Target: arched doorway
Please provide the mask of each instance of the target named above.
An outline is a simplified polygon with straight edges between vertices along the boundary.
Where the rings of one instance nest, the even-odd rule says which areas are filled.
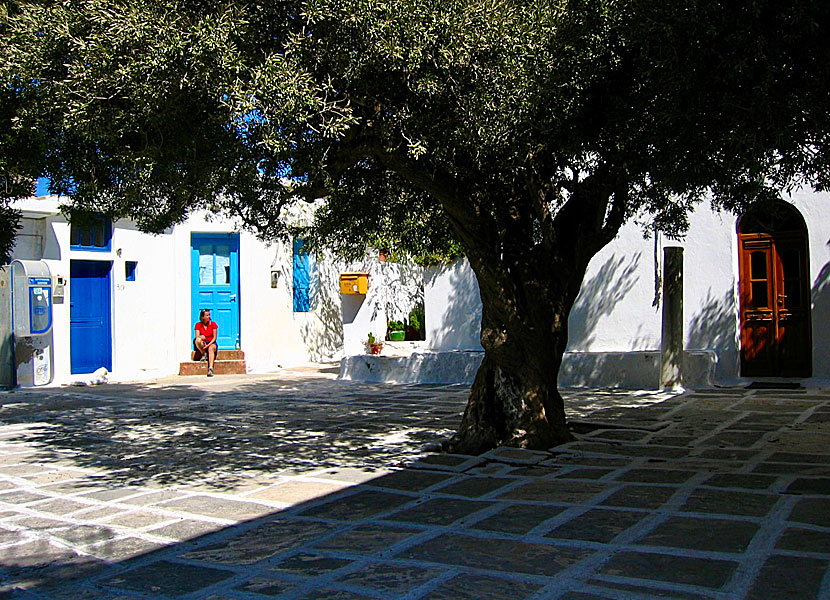
[[[810,305],[810,293],[807,228],[801,214],[789,203],[779,201],[772,204],[764,202],[748,210],[741,218],[738,225],[739,243],[741,347],[741,375],[747,377],[807,377],[811,376],[812,348]]]

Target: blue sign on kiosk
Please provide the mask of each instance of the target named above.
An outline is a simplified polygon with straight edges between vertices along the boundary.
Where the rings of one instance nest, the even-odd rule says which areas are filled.
[[[45,385],[53,381],[52,304],[52,277],[48,266],[44,261],[24,260],[14,260],[12,264],[12,328],[14,340],[14,361],[17,386],[34,386]]]

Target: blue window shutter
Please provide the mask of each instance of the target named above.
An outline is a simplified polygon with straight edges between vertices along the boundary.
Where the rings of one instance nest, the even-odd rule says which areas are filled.
[[[101,214],[93,213],[83,218],[72,221],[70,218],[70,249],[74,250],[97,251],[111,251],[112,225],[111,220]]]
[[[298,238],[294,240],[293,249],[293,310],[296,312],[309,312],[311,309],[310,296],[310,280],[309,257],[303,248],[304,243],[302,239]]]

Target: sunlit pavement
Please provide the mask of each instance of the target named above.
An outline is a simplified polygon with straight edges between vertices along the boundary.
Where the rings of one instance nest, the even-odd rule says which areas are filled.
[[[64,387],[0,393],[0,597],[95,599],[159,598],[260,599],[648,599],[830,599],[830,394],[820,390],[709,390],[682,394],[590,390],[566,393],[569,416],[577,425],[579,440],[544,453],[501,448],[479,457],[434,454],[428,451],[456,428],[469,390],[462,386],[398,386],[337,381],[309,368],[271,375],[192,378],[81,388]]]

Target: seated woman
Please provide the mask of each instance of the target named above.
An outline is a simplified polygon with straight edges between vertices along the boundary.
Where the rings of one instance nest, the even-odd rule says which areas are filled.
[[[216,354],[218,351],[217,339],[218,333],[218,325],[211,320],[210,309],[201,309],[199,316],[200,320],[195,325],[194,349],[196,353],[195,360],[201,360],[207,356],[208,368],[207,377],[213,377],[213,370]]]

